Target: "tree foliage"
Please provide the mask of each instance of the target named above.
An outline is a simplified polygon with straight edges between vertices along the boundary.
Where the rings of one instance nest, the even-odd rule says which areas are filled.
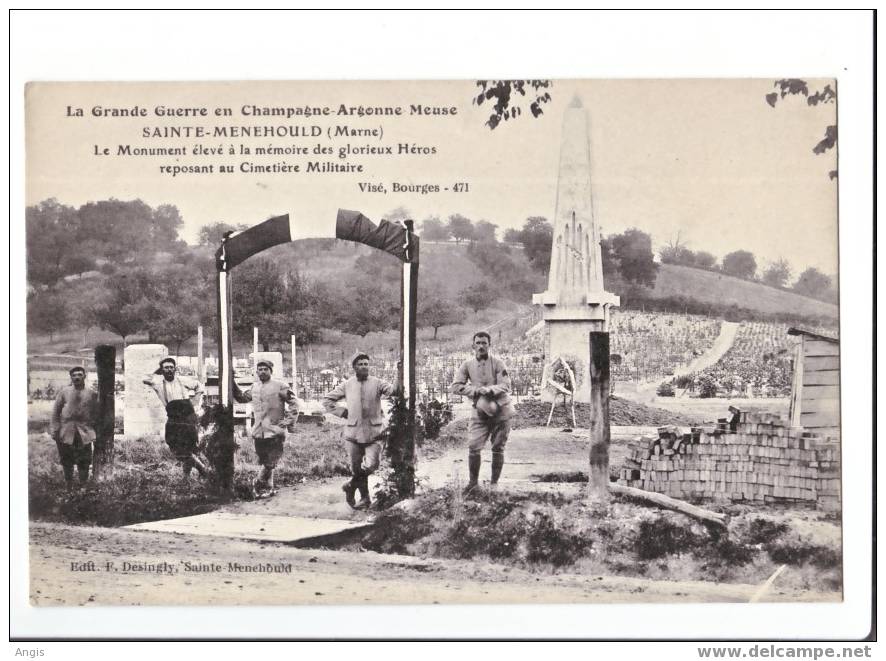
[[[462,290],[458,297],[475,312],[492,304],[498,297],[495,286],[486,280],[483,280],[472,284]]]
[[[774,108],[779,100],[789,96],[805,96],[808,106],[816,106],[820,104],[832,104],[836,102],[836,93],[829,83],[820,90],[810,93],[808,83],[801,79],[779,79],[773,84],[777,91],[767,94],[765,98],[767,103]],[[824,137],[812,149],[813,153],[817,155],[825,153],[834,147],[837,141],[837,125],[827,125],[825,129]],[[837,178],[837,170],[831,170],[828,176],[832,179]]]
[[[27,326],[29,332],[46,334],[53,341],[55,333],[65,329],[71,320],[71,308],[67,297],[50,291],[42,291],[28,295],[27,306]]]
[[[229,232],[246,230],[248,226],[243,224],[231,224],[223,222],[216,222],[202,226],[199,232],[198,239],[198,244],[202,246],[208,246],[216,249],[220,244],[225,235]]]
[[[450,237],[450,233],[447,227],[439,217],[433,216],[425,219],[422,223],[420,233],[421,238],[428,241],[447,241]]]
[[[554,86],[551,80],[479,80],[475,83],[481,90],[473,100],[474,105],[481,106],[487,102],[492,102],[492,111],[485,124],[493,131],[501,122],[516,118],[522,114],[520,102],[524,100],[529,101],[528,108],[533,117],[537,117],[544,113],[542,106],[551,100],[550,94],[547,90]]]
[[[747,279],[753,279],[757,269],[756,259],[751,252],[744,250],[738,250],[728,254],[723,257],[722,264],[723,271],[728,274],[737,277]]]
[[[447,229],[450,235],[459,243],[465,240],[472,240],[474,237],[474,227],[472,221],[460,214],[454,214],[448,217]]]
[[[496,242],[497,240],[496,235],[497,225],[485,220],[481,220],[474,223],[473,240],[483,242]]]
[[[815,298],[824,299],[831,297],[831,293],[832,283],[831,278],[824,274],[815,267],[809,267],[801,273],[793,288],[796,293]]]
[[[549,272],[553,239],[553,227],[544,217],[535,216],[527,218],[519,235],[519,240],[523,244],[525,253],[531,264],[535,269],[545,274]]]
[[[654,257],[650,235],[635,228],[631,228],[622,233],[609,237],[613,255],[618,260],[618,269],[621,275],[626,281],[645,286],[653,286],[655,282],[657,273],[657,266],[654,261]]]
[[[434,329],[433,340],[437,339],[438,329],[443,326],[461,323],[466,318],[466,311],[451,298],[445,294],[440,286],[435,284],[427,288],[421,287],[420,295],[416,315],[416,322],[419,327],[430,327]]]
[[[790,265],[784,258],[780,258],[767,266],[763,273],[762,278],[763,282],[771,286],[780,287],[784,287],[790,279],[792,270]]]
[[[63,205],[53,198],[26,208],[26,257],[28,278],[33,285],[55,286],[65,275],[79,274],[94,267],[95,262],[88,245],[83,239],[79,215],[73,207]]]

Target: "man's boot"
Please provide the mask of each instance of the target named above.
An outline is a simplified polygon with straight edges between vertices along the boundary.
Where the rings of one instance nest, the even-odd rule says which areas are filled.
[[[476,454],[469,454],[469,459],[468,463],[469,471],[469,482],[463,491],[463,495],[467,495],[477,489],[480,469],[482,460],[480,453]]]
[[[345,494],[345,498],[348,505],[353,509],[355,508],[356,504],[354,496],[357,486],[356,482],[359,478],[355,475],[354,477],[343,485],[342,489]]]
[[[504,456],[503,452],[492,452],[491,484],[497,485],[501,474],[504,463]]]
[[[371,501],[368,483],[368,475],[362,475],[359,479],[357,486],[357,490],[359,491],[361,497],[359,502],[356,505],[356,509],[367,509],[372,505]]]

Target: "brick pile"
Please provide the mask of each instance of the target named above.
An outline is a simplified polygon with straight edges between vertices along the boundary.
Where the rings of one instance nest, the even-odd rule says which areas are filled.
[[[619,475],[619,483],[684,499],[720,502],[777,503],[799,503],[814,504],[820,509],[835,511],[840,509],[840,442],[791,426],[774,414],[740,412],[735,409],[731,420],[721,419],[715,428],[692,427],[687,434],[674,426],[659,427],[658,438],[641,437],[629,444],[629,451]]]

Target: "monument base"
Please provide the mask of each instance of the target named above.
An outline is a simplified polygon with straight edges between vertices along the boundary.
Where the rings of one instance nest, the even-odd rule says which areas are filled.
[[[590,379],[588,370],[589,358],[589,332],[606,330],[606,321],[602,319],[598,320],[581,319],[577,320],[546,320],[544,341],[545,365],[542,377],[542,400],[547,402],[562,401],[562,395],[555,389],[548,385],[552,364],[558,357],[566,361],[573,370],[576,383],[576,389],[573,395],[575,402],[590,403]]]
[[[152,388],[141,382],[144,377],[154,372],[159,366],[159,360],[168,356],[167,346],[158,344],[132,344],[125,347],[124,354],[125,375],[124,422],[124,435],[131,438],[163,437],[166,420],[165,408]]]

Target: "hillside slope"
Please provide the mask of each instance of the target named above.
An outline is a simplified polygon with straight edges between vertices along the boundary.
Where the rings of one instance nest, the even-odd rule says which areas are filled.
[[[728,305],[735,305],[768,313],[783,313],[807,316],[838,318],[838,306],[795,294],[758,283],[747,281],[724,274],[672,264],[661,264],[655,286],[651,292],[651,296],[658,298],[673,296],[688,296],[700,301]]]

